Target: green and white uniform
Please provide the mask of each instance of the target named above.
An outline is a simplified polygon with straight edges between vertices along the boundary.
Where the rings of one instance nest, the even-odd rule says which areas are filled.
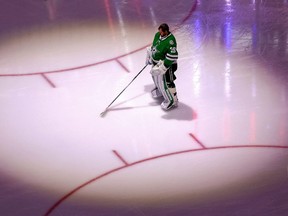
[[[167,110],[173,107],[177,107],[178,101],[175,84],[174,81],[176,78],[175,74],[174,74],[177,69],[177,61],[178,57],[177,44],[176,40],[173,34],[171,33],[164,37],[161,37],[160,33],[158,32],[154,35],[154,39],[151,48],[151,56],[154,66],[161,60],[163,61],[164,65],[167,69],[164,75],[152,75],[153,80],[155,84],[156,88],[152,90],[152,96],[155,98],[162,96],[165,98],[161,105],[163,109]]]
[[[171,67],[171,65],[177,63],[178,56],[176,39],[175,38],[173,34],[171,33],[165,37],[161,37],[160,33],[158,31],[155,35],[152,45],[152,49],[151,47],[152,53],[152,59],[154,63],[156,63],[160,60],[163,60],[166,67]]]

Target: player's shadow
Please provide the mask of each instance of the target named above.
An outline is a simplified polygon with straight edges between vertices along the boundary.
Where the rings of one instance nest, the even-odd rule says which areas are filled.
[[[184,103],[183,102],[179,102],[177,108],[173,108],[167,111],[162,111],[166,113],[161,117],[164,119],[170,120],[174,119],[179,120],[191,121],[197,118],[197,115],[195,111],[190,107]],[[151,102],[150,105],[153,106],[159,105],[160,108],[163,98],[157,98],[159,99],[154,99],[154,102]],[[147,92],[151,92],[151,91],[154,87],[154,85],[152,84],[150,85],[145,85],[144,87],[144,91]]]
[[[195,111],[190,107],[184,103],[183,102],[179,102],[177,108],[169,109],[171,110],[165,111],[163,109],[164,115],[161,117],[164,119],[171,120],[173,119],[185,121],[191,121],[197,118],[197,115]],[[144,93],[141,94],[129,99],[115,105],[110,108],[109,107],[109,111],[116,111],[134,109],[139,108],[143,108],[151,106],[158,106],[160,110],[161,108],[161,104],[163,100],[163,98],[153,99],[151,95],[152,100],[154,101],[150,103],[149,104],[144,106],[130,107],[125,107],[117,108],[117,106],[124,104],[128,101],[129,101],[142,96],[148,93],[151,94],[151,90],[155,87],[152,83],[151,85],[145,85],[144,88]]]
[[[168,120],[174,119],[179,120],[191,121],[196,119],[197,117],[196,113],[192,108],[185,104],[181,102],[179,102],[177,108],[174,108],[165,112],[165,113],[166,114],[161,117]]]

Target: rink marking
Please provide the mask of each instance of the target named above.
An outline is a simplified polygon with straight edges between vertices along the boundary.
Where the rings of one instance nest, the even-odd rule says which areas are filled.
[[[47,75],[46,75],[42,73],[41,74],[41,75],[49,84],[52,88],[56,88],[56,85],[51,81],[52,80],[48,78]]]
[[[97,62],[85,65],[75,67],[60,69],[48,71],[36,72],[27,73],[19,74],[0,74],[0,77],[11,76],[29,76],[46,74],[53,73],[69,72],[72,71],[82,69],[99,65],[105,63],[116,61],[119,63],[118,60],[119,59],[123,57],[125,57],[143,50],[147,48],[147,46],[149,46],[152,44],[150,43],[144,46],[127,53],[112,58]],[[174,29],[171,30],[171,32],[177,31],[191,16],[194,11],[196,10],[197,6],[197,0],[195,2],[186,16],[182,19],[180,23],[176,25]]]
[[[191,133],[188,134],[200,145],[203,149],[207,149],[207,148],[196,136]]]
[[[130,164],[127,162],[126,161],[116,150],[112,150],[115,155],[127,166]]]
[[[131,71],[118,59],[114,60],[127,72],[129,73]]]
[[[100,65],[101,64],[107,63],[109,62],[116,61],[121,58],[124,57],[125,57],[138,52],[144,49],[148,46],[150,46],[150,44],[148,44],[133,51],[123,54],[119,56],[101,61],[94,63],[89,64],[75,67],[70,68],[66,68],[57,70],[46,71],[40,72],[35,72],[19,74],[0,74],[0,77],[11,76],[29,76],[45,74],[56,73],[68,72],[72,71],[86,68]]]
[[[82,184],[66,194],[61,198],[53,205],[52,205],[44,215],[48,216],[66,200],[72,196],[75,193],[81,189],[92,183],[94,183],[98,180],[104,177],[126,168],[129,168],[135,165],[141,164],[145,162],[147,162],[166,157],[183,154],[188,153],[204,151],[229,149],[250,148],[266,148],[283,149],[287,149],[288,151],[288,146],[265,145],[236,145],[234,146],[220,146],[205,148],[196,149],[192,149],[181,151],[164,154],[140,160],[129,164],[129,166],[125,164],[125,165],[111,170],[104,173]],[[119,154],[114,150],[112,151],[118,156]],[[120,159],[123,157],[119,156],[122,157],[118,159]]]

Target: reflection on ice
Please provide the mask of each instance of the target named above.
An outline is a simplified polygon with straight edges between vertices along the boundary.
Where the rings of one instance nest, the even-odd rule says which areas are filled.
[[[1,187],[0,215],[72,215],[210,215],[232,215],[239,214],[284,215],[287,196],[288,131],[287,38],[287,1],[257,0],[223,1],[219,0],[179,1],[89,1],[85,2],[56,0],[36,1],[16,4],[11,1],[3,1],[0,10],[3,20],[0,24],[0,150]],[[148,66],[113,104],[104,118],[98,116],[105,108],[145,65],[145,48],[151,43],[158,24],[164,22],[169,23],[178,41],[179,63],[176,81],[180,107],[165,113],[159,106],[163,99],[154,100],[150,94],[153,84]],[[277,202],[269,202],[277,196]]]

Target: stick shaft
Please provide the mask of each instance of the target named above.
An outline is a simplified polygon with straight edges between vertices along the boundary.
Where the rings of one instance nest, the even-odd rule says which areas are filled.
[[[117,99],[128,87],[140,74],[147,66],[149,64],[146,64],[138,73],[130,82],[117,96],[106,108],[105,111],[107,111],[107,110]]]

